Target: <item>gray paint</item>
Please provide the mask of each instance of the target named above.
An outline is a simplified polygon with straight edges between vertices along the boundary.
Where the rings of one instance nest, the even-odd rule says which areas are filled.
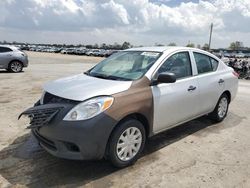
[[[131,87],[132,81],[125,81],[107,80],[93,77],[85,75],[86,74],[80,74],[73,76],[64,78],[51,82],[47,83],[44,87],[45,91],[57,96],[68,99],[79,101],[83,101],[90,98],[97,96],[104,95],[112,95],[121,92],[125,91]]]
[[[27,55],[23,52],[17,49],[16,47],[7,45],[0,45],[0,49],[2,47],[11,49],[13,51],[5,52],[0,52],[0,69],[8,69],[9,67],[9,63],[13,61],[18,61],[22,63],[24,68],[28,66],[28,59]]]

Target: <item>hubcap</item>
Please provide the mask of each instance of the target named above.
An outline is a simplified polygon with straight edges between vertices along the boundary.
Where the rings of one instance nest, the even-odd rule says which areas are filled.
[[[142,141],[142,136],[141,132],[138,128],[134,127],[130,127],[123,132],[118,140],[116,149],[118,158],[123,161],[127,161],[132,159],[138,152],[140,149]]]
[[[226,98],[222,98],[220,101],[218,108],[218,114],[220,118],[223,118],[226,114],[228,106],[228,102]]]
[[[21,63],[17,62],[12,62],[11,65],[11,70],[14,72],[20,72],[22,68],[22,67]]]

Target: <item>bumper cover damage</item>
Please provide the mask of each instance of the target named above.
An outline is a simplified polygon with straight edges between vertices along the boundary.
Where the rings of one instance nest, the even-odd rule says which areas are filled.
[[[19,115],[18,119],[20,119],[23,115],[28,117],[30,120],[30,124],[27,128],[31,129],[48,125],[49,123],[60,110],[60,109],[64,108],[64,106],[56,104],[45,104],[47,105],[42,105],[33,107],[26,110]]]
[[[20,114],[19,119],[24,115],[30,117],[30,125],[26,128],[30,128],[32,133],[38,141],[39,143],[46,151],[55,156],[62,158],[78,160],[91,160],[100,159],[104,156],[109,137],[113,129],[118,122],[104,113],[102,113],[91,119],[79,121],[64,121],[63,119],[68,112],[76,105],[74,104],[68,104],[54,103],[52,104],[48,104],[35,106],[26,110]]]

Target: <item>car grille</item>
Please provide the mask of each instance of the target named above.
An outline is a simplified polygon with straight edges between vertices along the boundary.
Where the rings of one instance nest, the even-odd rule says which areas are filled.
[[[44,138],[46,137],[40,135],[38,131],[35,129],[32,131],[34,135],[37,139],[39,143],[47,148],[48,148],[55,151],[57,150],[55,143],[47,138]]]
[[[45,94],[44,93],[43,104],[47,104],[58,103],[77,103],[77,101],[72,100],[63,98],[61,97],[56,96],[47,92]]]
[[[30,119],[30,126],[26,127],[29,128],[34,128],[43,126],[48,124],[57,113],[59,112],[60,108],[47,108],[45,109],[41,109],[33,110],[25,112],[25,115],[29,115],[28,116]]]

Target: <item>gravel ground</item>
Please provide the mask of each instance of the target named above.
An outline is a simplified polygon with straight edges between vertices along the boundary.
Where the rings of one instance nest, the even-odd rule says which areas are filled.
[[[237,97],[231,104],[228,116],[222,123],[214,124],[209,120],[203,117],[177,127],[154,137],[148,141],[143,155],[134,166],[123,169],[117,169],[113,167],[106,161],[74,161],[59,159],[48,154],[41,149],[25,127],[25,122],[17,120],[18,114],[38,100],[41,95],[43,84],[50,80],[69,75],[80,73],[95,65],[101,58],[55,54],[29,52],[30,66],[21,73],[15,74],[0,71],[0,183],[0,187],[79,187],[83,186],[90,187],[179,187],[250,187],[250,115],[250,81],[240,81]]]

